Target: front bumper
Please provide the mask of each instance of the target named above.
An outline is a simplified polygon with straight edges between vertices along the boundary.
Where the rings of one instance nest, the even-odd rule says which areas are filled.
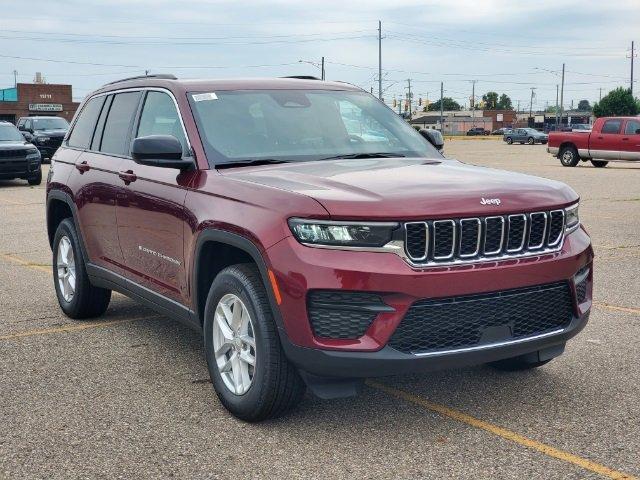
[[[424,354],[407,354],[388,346],[374,352],[356,352],[324,350],[297,346],[285,340],[282,344],[286,355],[293,364],[304,372],[320,377],[339,378],[362,378],[417,373],[476,365],[532,353],[540,351],[541,361],[561,353],[564,343],[582,330],[588,321],[589,311],[579,317],[574,317],[568,327],[561,332],[512,342],[485,345],[473,348],[447,352]]]
[[[21,158],[9,158],[5,159],[0,159],[0,178],[10,179],[13,178],[26,178],[35,175],[40,167],[41,163],[41,160],[36,160]]]

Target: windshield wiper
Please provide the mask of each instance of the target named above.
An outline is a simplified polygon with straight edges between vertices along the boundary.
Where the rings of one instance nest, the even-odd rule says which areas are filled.
[[[216,168],[227,168],[245,166],[265,165],[274,164],[289,163],[288,161],[280,159],[273,159],[268,158],[264,159],[245,159],[236,161],[221,163],[216,165]]]
[[[321,160],[346,159],[355,159],[378,158],[386,158],[405,157],[405,155],[396,153],[374,152],[369,153],[345,154],[339,155],[323,158]]]

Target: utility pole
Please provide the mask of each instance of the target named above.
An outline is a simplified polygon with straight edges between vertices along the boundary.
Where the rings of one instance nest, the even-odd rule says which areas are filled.
[[[441,82],[441,86],[440,93],[441,93],[440,100],[440,128],[441,134],[445,135],[444,134],[443,114],[443,82]]]
[[[381,54],[382,49],[382,45],[381,41],[382,37],[381,32],[381,22],[379,19],[378,26],[378,59],[379,63],[378,68],[378,96],[381,101],[382,99],[382,52]]]
[[[325,81],[325,57],[323,56],[321,60],[321,80]]]
[[[556,82],[556,130],[558,127],[558,97],[560,90],[560,84],[559,86]]]
[[[635,54],[634,51],[634,41],[632,41],[631,44],[631,57],[630,55],[631,63],[630,86],[630,88],[632,96],[633,96],[634,76],[634,58]]]
[[[601,101],[602,97],[602,87],[600,87],[599,90],[599,101]]]
[[[534,95],[535,87],[531,87],[530,107],[529,116],[529,122],[531,122],[532,114],[532,110]],[[533,125],[535,122],[532,122]],[[533,126],[532,125],[528,125],[531,126]]]
[[[17,88],[17,72],[18,74],[17,70],[14,69],[13,71],[14,77],[14,87]]]
[[[411,119],[412,109],[412,102],[411,83],[411,79],[407,79],[408,85],[408,97],[407,95],[409,110],[409,119]]]
[[[472,95],[471,102],[472,118],[472,122],[473,122],[475,122],[475,84],[476,84],[477,80],[471,80],[472,84]],[[474,123],[474,125],[475,127],[475,123]]]
[[[145,76],[148,76],[149,72],[149,70],[145,70]]]
[[[399,97],[398,106],[398,113],[401,117],[402,115],[402,96]]]
[[[563,62],[562,71],[561,87],[560,100],[560,124],[562,124],[563,118],[564,109],[563,106],[563,99],[565,75],[565,65]]]

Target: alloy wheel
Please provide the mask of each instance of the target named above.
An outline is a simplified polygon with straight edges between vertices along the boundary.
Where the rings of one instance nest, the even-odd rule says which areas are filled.
[[[76,287],[76,269],[73,248],[70,240],[67,236],[63,236],[58,243],[57,260],[57,276],[60,293],[66,302],[71,302],[75,293]]]
[[[256,363],[256,345],[253,324],[249,311],[241,299],[236,294],[226,294],[219,301],[215,311],[212,330],[213,339],[214,355],[218,369],[225,385],[231,392],[237,395],[243,395],[248,391],[252,384],[255,373]]]

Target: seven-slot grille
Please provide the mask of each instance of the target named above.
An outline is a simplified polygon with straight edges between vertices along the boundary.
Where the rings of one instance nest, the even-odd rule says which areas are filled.
[[[564,233],[564,210],[554,210],[522,214],[413,222],[405,223],[405,251],[411,262],[419,264],[438,264],[454,262],[471,262],[484,259],[519,256],[533,253],[550,251],[560,247]]]

